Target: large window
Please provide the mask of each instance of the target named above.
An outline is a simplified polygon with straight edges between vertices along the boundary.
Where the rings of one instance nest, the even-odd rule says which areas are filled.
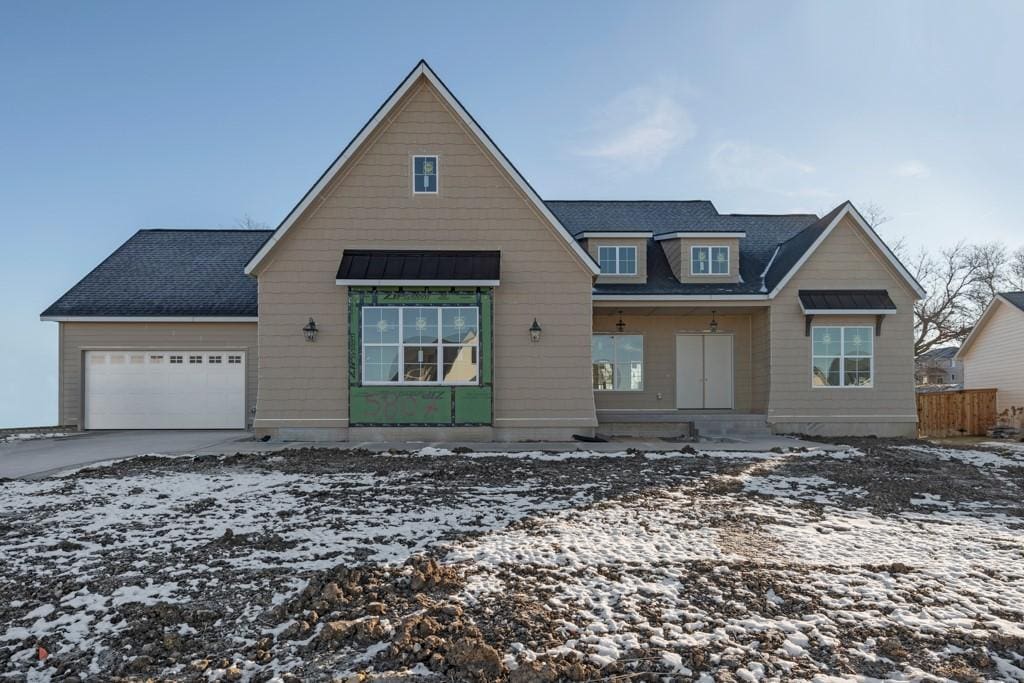
[[[390,306],[386,307],[363,307],[362,312],[362,370],[363,384],[423,384],[470,385],[478,383],[479,353],[479,312],[478,307]]]
[[[637,271],[637,249],[633,246],[600,246],[598,250],[599,262],[602,274],[636,275]]]
[[[601,391],[643,391],[643,337],[639,335],[593,335],[592,340],[592,359],[593,389]]]
[[[417,194],[429,194],[438,192],[438,156],[413,156],[413,191]]]
[[[691,273],[695,275],[729,275],[729,246],[692,246],[691,251]]]
[[[873,328],[868,326],[817,326],[812,328],[812,386],[817,387],[873,387]]]

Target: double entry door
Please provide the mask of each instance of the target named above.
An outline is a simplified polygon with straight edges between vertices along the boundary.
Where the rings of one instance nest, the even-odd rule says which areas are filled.
[[[676,335],[676,408],[681,409],[732,409],[734,405],[734,340],[732,334],[706,334],[695,333]]]

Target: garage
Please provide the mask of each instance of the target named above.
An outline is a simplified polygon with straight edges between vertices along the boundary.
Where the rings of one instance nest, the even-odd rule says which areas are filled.
[[[245,429],[245,353],[241,351],[136,351],[85,351],[85,429]]]

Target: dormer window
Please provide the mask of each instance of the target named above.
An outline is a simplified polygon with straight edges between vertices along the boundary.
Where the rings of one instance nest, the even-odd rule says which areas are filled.
[[[729,275],[729,246],[692,246],[691,251],[691,274],[696,275]]]
[[[637,275],[637,249],[633,246],[600,246],[598,250],[598,258],[602,275]]]
[[[413,156],[413,190],[414,194],[436,194],[438,191],[438,156],[433,155],[429,156]]]

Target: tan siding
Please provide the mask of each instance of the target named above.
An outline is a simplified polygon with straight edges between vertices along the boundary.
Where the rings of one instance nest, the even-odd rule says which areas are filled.
[[[997,302],[987,321],[965,354],[964,363],[965,389],[997,388],[997,410],[1002,411],[1012,407],[1024,408],[1024,312],[1008,304]]]
[[[770,324],[770,309],[766,307],[760,311],[750,316],[751,331],[751,411],[759,413],[767,412],[769,397],[771,362]]]
[[[85,350],[122,349],[181,350],[241,350],[246,352],[246,416],[251,420],[252,410],[255,406],[257,391],[257,323],[101,323],[61,322],[61,329],[59,393],[59,413],[62,424],[81,425],[84,390],[82,383],[83,354]]]
[[[428,84],[421,81],[397,107],[389,121],[370,138],[346,169],[296,223],[261,266],[259,274],[261,380],[256,425],[271,427],[270,419],[284,420],[290,425],[344,427],[348,417],[346,288],[335,285],[335,274],[344,248],[407,248],[492,249],[501,250],[501,285],[494,292],[494,414],[496,426],[542,426],[576,418],[576,424],[595,424],[589,362],[592,275]],[[439,154],[439,196],[412,195],[410,184],[411,154]],[[316,344],[305,343],[299,329],[313,315],[322,331]],[[535,316],[544,330],[540,343],[531,343],[528,330]]]
[[[647,282],[647,239],[611,238],[588,238],[585,242],[585,246],[589,254],[593,257],[594,261],[599,263],[598,255],[600,246],[632,246],[636,248],[637,258],[637,274],[632,276],[604,275],[599,275],[595,281],[599,284],[641,284]]]
[[[644,335],[644,390],[639,392],[599,391],[594,393],[598,410],[617,410],[676,409],[676,334],[688,332],[701,332],[706,329],[710,318],[710,309],[707,314],[679,316],[662,313],[651,315],[622,315],[626,328],[622,334]],[[720,333],[734,333],[734,355],[735,411],[749,412],[753,409],[751,388],[752,368],[752,350],[751,341],[752,315],[724,315],[719,311],[717,317]],[[620,317],[616,315],[594,315],[594,333],[617,334],[615,324]]]
[[[734,283],[739,281],[739,238],[692,238],[688,237],[662,240],[660,242],[677,277],[683,283],[717,284]],[[690,249],[694,246],[729,246],[730,269],[729,276],[693,275],[692,270],[692,264],[690,256]]]
[[[841,222],[772,302],[770,323],[772,344],[769,421],[789,422],[832,421],[914,422],[916,418],[912,327],[914,295],[874,245],[870,243],[850,217]],[[811,340],[805,333],[805,318],[798,302],[798,290],[817,288],[885,288],[897,307],[899,313],[885,317],[881,336],[874,338],[874,388],[811,388]],[[875,316],[817,316],[815,324],[851,324],[874,325]]]

